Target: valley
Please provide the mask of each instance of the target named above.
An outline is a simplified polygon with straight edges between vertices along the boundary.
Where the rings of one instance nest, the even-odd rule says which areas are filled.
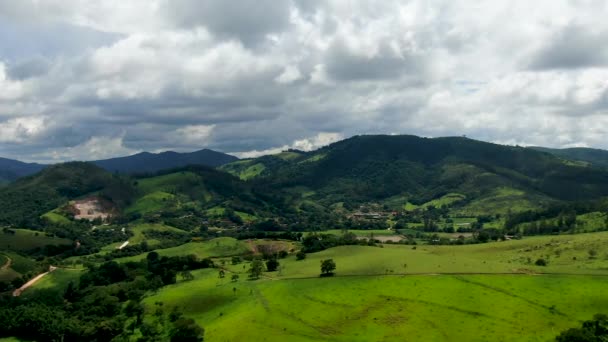
[[[7,322],[0,336],[36,341],[73,340],[78,336],[101,341],[162,341],[179,328],[192,333],[203,327],[205,341],[259,340],[274,341],[352,341],[389,340],[547,341],[604,311],[608,298],[602,290],[608,282],[608,170],[589,164],[564,162],[564,157],[532,149],[491,144],[463,138],[422,138],[411,136],[358,136],[309,152],[292,150],[273,155],[230,162],[214,168],[197,164],[149,173],[110,173],[90,163],[70,163],[54,165],[0,188],[0,265],[0,317]],[[10,294],[38,276],[38,280],[15,297]],[[40,326],[33,331],[25,328],[34,322]]]

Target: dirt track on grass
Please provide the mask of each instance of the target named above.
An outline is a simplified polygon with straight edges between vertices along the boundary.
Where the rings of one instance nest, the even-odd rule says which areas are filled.
[[[0,268],[0,270],[5,270],[11,267],[12,263],[12,259],[8,256],[3,254],[7,259],[7,262],[3,265]]]

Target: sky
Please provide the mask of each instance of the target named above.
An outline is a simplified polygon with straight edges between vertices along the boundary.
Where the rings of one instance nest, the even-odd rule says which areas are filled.
[[[0,0],[0,156],[27,161],[49,162],[102,159],[145,151],[191,151],[208,148],[247,158],[291,148],[310,150],[357,134],[412,134],[429,137],[465,135],[472,138],[504,144],[608,148],[608,2],[601,0],[526,1],[430,0],[411,1],[375,0],[128,0]]]

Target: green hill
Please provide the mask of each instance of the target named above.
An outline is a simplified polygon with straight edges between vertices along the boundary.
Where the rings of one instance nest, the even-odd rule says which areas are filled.
[[[253,178],[252,182],[285,189],[305,189],[311,195],[306,198],[327,205],[342,202],[350,203],[381,202],[395,196],[401,196],[414,204],[420,205],[451,193],[462,194],[465,200],[458,201],[458,205],[465,206],[477,200],[492,199],[498,208],[519,201],[529,202],[533,205],[543,205],[551,202],[593,199],[608,195],[608,172],[598,169],[574,165],[550,154],[526,148],[500,145],[458,137],[436,138],[424,138],[413,136],[358,136],[335,143],[315,151],[306,153],[299,152],[282,159],[278,154],[225,165],[221,168],[245,178]],[[243,177],[251,174],[251,169],[254,165],[263,170],[254,177]],[[497,194],[497,189],[511,189],[509,197],[501,193]]]
[[[102,169],[89,163],[79,162],[72,162],[48,167],[37,174],[22,178],[7,186],[0,188],[0,225],[7,225],[28,227],[42,215],[64,204],[71,199],[95,192],[101,192],[103,196],[120,206],[130,201],[131,192],[129,182]]]
[[[541,147],[529,147],[532,149],[549,153],[556,156],[581,165],[588,165],[605,168],[608,168],[608,151],[599,149],[587,148],[574,148],[556,149]]]

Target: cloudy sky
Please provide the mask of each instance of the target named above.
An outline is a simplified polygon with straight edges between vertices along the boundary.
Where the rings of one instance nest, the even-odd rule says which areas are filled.
[[[466,135],[473,138],[507,144],[538,145],[557,147],[582,146],[608,148],[608,4],[603,0],[523,1],[433,0],[408,1],[376,0],[128,0],[0,0],[0,156],[29,161],[91,160],[146,151],[213,149],[247,157],[288,147],[312,149],[351,135],[374,133],[443,136]]]

